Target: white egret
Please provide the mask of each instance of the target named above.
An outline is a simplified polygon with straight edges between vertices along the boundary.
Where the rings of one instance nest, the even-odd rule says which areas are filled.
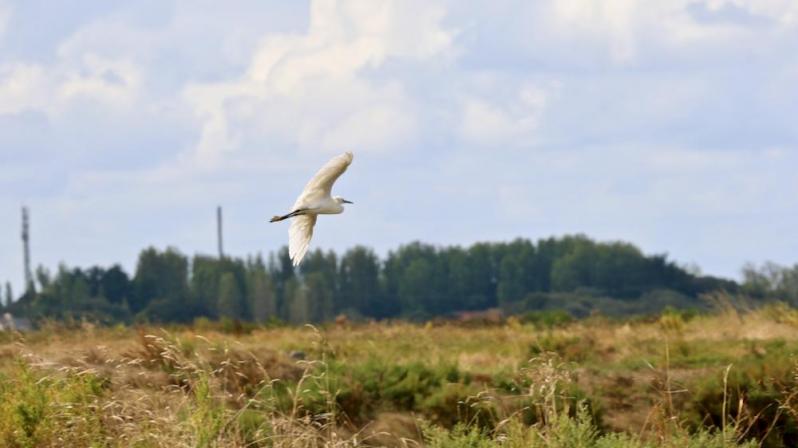
[[[290,218],[294,218],[289,228],[289,254],[294,266],[298,266],[308,249],[318,214],[341,214],[344,210],[343,204],[351,204],[353,203],[339,196],[331,196],[331,190],[334,183],[346,170],[353,160],[353,155],[350,151],[335,157],[322,167],[306,185],[294,204],[290,213],[282,216],[274,216],[270,222],[276,222]]]

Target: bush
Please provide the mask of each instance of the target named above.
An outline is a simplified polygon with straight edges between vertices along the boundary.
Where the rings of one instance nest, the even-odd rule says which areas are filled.
[[[0,377],[0,445],[10,447],[69,446],[91,446],[103,444],[106,436],[103,432],[103,412],[98,403],[107,385],[106,381],[88,372],[68,371],[62,376],[46,376],[34,370],[25,363],[20,362],[8,377]]]
[[[583,362],[595,353],[596,340],[590,337],[584,337],[560,335],[549,332],[543,335],[530,345],[528,353],[530,357],[536,357],[546,353],[555,353],[560,356],[563,360],[574,362]]]
[[[725,421],[749,427],[746,437],[752,440],[762,441],[762,446],[767,447],[798,446],[798,425],[793,414],[786,412],[778,405],[791,391],[798,390],[794,373],[794,360],[786,355],[781,357],[769,357],[766,361],[753,355],[749,355],[739,361],[729,372],[727,380],[724,385],[724,372],[720,372],[696,383],[688,415],[688,424],[693,428],[721,428],[724,421],[723,411],[725,406],[726,414]]]
[[[533,311],[523,314],[520,319],[522,323],[531,324],[538,328],[550,329],[564,326],[573,322],[574,320],[573,316],[565,310],[559,309],[553,310]]]

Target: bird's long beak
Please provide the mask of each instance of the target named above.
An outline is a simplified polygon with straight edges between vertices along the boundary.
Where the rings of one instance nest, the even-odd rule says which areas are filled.
[[[354,203],[345,199],[343,199],[342,202],[345,203],[350,204],[354,204]]]

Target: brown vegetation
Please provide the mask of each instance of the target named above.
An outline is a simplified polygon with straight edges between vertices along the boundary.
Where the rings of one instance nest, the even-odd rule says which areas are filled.
[[[785,306],[776,305],[740,314],[731,308],[710,316],[694,316],[673,311],[649,320],[616,322],[597,317],[555,326],[526,325],[513,317],[501,325],[484,326],[387,324],[369,323],[310,327],[261,328],[236,336],[211,323],[203,322],[201,334],[191,327],[157,328],[94,327],[60,328],[54,323],[36,332],[4,338],[0,350],[0,446],[320,446],[458,444],[471,436],[490,444],[511,436],[530,443],[552,437],[551,431],[591,430],[582,435],[595,441],[617,437],[618,446],[640,446],[688,440],[755,441],[766,446],[789,446],[798,440],[798,396],[794,355],[798,346],[798,312]],[[295,359],[290,353],[303,351],[305,359]]]

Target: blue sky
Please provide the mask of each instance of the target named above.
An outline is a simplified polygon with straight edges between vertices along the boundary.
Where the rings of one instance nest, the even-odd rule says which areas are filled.
[[[343,216],[320,219],[312,246],[342,250],[360,243],[384,252],[415,239],[443,245],[582,232],[601,240],[631,240],[649,253],[667,253],[676,262],[697,264],[706,273],[736,277],[745,261],[798,262],[798,2],[791,0],[556,0],[479,2],[392,0],[284,2],[253,1],[169,1],[0,1],[0,279],[22,285],[19,207],[26,203],[32,210],[33,263],[49,266],[121,263],[131,270],[142,247],[173,245],[187,253],[214,253],[214,207],[225,206],[227,252],[238,256],[271,251],[286,243],[287,226],[267,223],[268,217],[287,210],[309,176],[330,157],[347,149],[355,152],[355,163],[335,187],[337,193],[355,202]]]

